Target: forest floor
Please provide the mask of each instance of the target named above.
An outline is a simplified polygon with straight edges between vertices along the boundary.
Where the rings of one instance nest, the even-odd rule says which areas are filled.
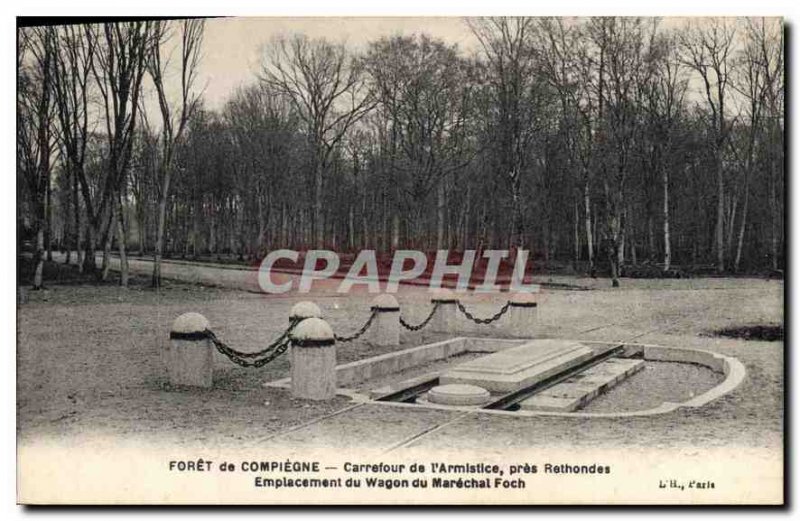
[[[559,283],[593,288],[586,291],[548,290],[540,294],[539,317],[543,336],[596,341],[625,341],[707,349],[739,359],[747,367],[747,380],[731,393],[701,408],[642,418],[505,417],[474,414],[457,418],[447,411],[415,410],[366,404],[305,429],[289,430],[351,406],[346,397],[320,402],[293,399],[287,390],[262,387],[264,382],[288,376],[289,358],[285,356],[260,369],[242,369],[215,353],[215,387],[209,390],[171,389],[165,377],[162,356],[172,321],[183,312],[196,311],[207,317],[218,336],[239,350],[258,349],[286,329],[288,312],[299,296],[271,297],[243,290],[168,281],[158,291],[150,288],[145,273],[133,277],[129,288],[86,280],[74,268],[47,263],[45,290],[31,292],[26,282],[19,282],[17,318],[17,430],[20,443],[48,440],[78,443],[101,436],[118,440],[212,447],[261,447],[265,442],[301,446],[357,446],[381,451],[439,423],[442,427],[414,440],[411,447],[429,449],[504,449],[541,444],[588,448],[601,446],[712,447],[737,446],[783,450],[784,343],[713,337],[713,330],[751,325],[783,325],[784,281],[736,278],[665,280],[623,279],[621,288],[611,289],[607,280],[553,277]],[[347,334],[357,329],[369,315],[369,295],[319,293],[301,298],[316,300],[336,333]],[[404,318],[414,323],[428,313],[427,293],[420,288],[405,288],[398,295]],[[360,359],[386,351],[357,340],[338,349],[339,364]],[[476,316],[489,316],[505,301],[501,295],[464,298]],[[402,334],[403,348],[444,338],[426,332]],[[26,281],[30,263],[19,261],[19,281]],[[490,326],[471,335],[502,336],[502,332]]]

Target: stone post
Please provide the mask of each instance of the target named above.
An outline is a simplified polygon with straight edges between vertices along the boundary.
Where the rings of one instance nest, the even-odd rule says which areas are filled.
[[[430,299],[431,305],[440,304],[430,324],[430,330],[434,332],[451,334],[456,332],[457,316],[457,297],[451,290],[442,288],[437,290]]]
[[[173,323],[170,335],[170,345],[167,355],[167,371],[171,385],[192,386],[210,388],[213,383],[213,347],[211,341],[205,333],[209,326],[207,319],[199,313],[190,312],[177,317]]]
[[[291,308],[289,316],[289,321],[302,320],[309,318],[322,318],[322,313],[319,307],[314,302],[308,301],[302,301],[297,303]]]
[[[537,336],[538,322],[538,311],[537,302],[535,294],[521,292],[511,295],[509,301],[508,319],[509,334],[516,337],[533,338]]]
[[[336,392],[336,351],[334,334],[328,323],[319,318],[311,317],[301,321],[290,334],[292,344],[291,355],[291,385],[292,395],[296,398],[316,400],[327,400],[333,398]]]
[[[372,302],[371,309],[376,315],[370,329],[369,343],[376,346],[397,346],[400,342],[400,307],[396,298],[389,294],[380,294]]]

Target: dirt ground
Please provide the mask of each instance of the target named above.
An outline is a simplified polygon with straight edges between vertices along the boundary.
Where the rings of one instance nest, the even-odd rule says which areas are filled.
[[[288,376],[288,357],[282,357],[262,369],[243,369],[220,356],[216,357],[214,390],[171,389],[166,380],[161,357],[172,321],[183,312],[194,311],[205,314],[218,336],[239,350],[256,350],[285,330],[289,310],[299,297],[275,298],[242,291],[169,282],[160,291],[148,288],[145,279],[135,279],[131,288],[91,284],[67,276],[36,293],[23,286],[18,289],[17,398],[18,440],[77,440],[88,433],[127,440],[136,439],[218,447],[258,445],[292,428],[350,406],[346,397],[324,402],[294,400],[286,389],[264,388],[261,383]],[[534,431],[537,439],[568,446],[631,444],[782,448],[783,420],[783,342],[765,342],[713,337],[710,332],[724,327],[783,323],[783,281],[756,279],[623,280],[621,289],[612,289],[595,280],[559,277],[553,282],[593,288],[587,291],[554,290],[543,293],[539,310],[543,332],[548,336],[584,340],[627,341],[709,349],[738,358],[747,367],[747,379],[736,391],[702,408],[646,418],[600,419],[537,417],[519,418],[472,414],[445,425],[434,435],[420,438],[413,447],[434,448],[530,446]],[[409,415],[398,409],[365,404],[350,416],[342,414],[337,421],[368,425],[363,436],[349,437],[341,443],[382,443],[405,432],[410,424],[436,422],[450,415],[431,412]],[[337,334],[348,334],[358,328],[369,315],[369,295],[313,295]],[[399,293],[403,316],[412,323],[421,320],[428,311],[427,295],[418,289]],[[339,363],[362,359],[382,351],[357,340],[338,349]],[[475,315],[488,316],[503,303],[502,297],[465,298]],[[444,338],[426,333],[403,334],[403,348]],[[316,443],[329,444],[342,433],[332,426],[327,441],[324,429],[315,433]],[[498,336],[498,331],[488,327],[486,336]]]

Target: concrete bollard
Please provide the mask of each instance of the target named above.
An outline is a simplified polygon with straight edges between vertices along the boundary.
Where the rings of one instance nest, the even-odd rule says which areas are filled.
[[[320,318],[313,317],[302,320],[290,334],[292,344],[291,355],[291,385],[292,395],[296,398],[316,400],[325,400],[333,398],[336,392],[336,357],[335,336],[329,324]]]
[[[374,321],[370,329],[369,343],[376,346],[397,346],[400,342],[400,307],[396,298],[389,294],[380,294],[372,301],[371,308],[376,314]]]
[[[319,307],[314,302],[308,301],[302,301],[297,303],[291,308],[289,316],[289,322],[303,320],[309,318],[322,318],[322,313]]]
[[[173,323],[170,335],[170,346],[167,355],[167,370],[170,383],[174,385],[191,386],[210,388],[213,383],[213,348],[212,343],[205,333],[209,326],[207,319],[199,313],[190,312],[177,317]]]
[[[440,304],[431,322],[431,331],[439,333],[444,333],[449,334],[456,333],[457,315],[457,297],[451,290],[444,288],[436,290],[430,300],[431,304]]]
[[[511,295],[509,300],[508,321],[509,334],[517,337],[532,338],[536,337],[538,326],[538,311],[537,300],[535,294],[521,292]]]

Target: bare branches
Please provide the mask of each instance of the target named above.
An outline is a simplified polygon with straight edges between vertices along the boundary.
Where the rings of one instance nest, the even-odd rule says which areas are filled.
[[[38,289],[43,286],[43,267],[45,243],[45,230],[48,226],[46,209],[49,203],[52,152],[57,143],[52,139],[53,97],[52,86],[56,51],[55,32],[52,27],[22,29],[22,43],[23,56],[18,60],[19,78],[17,97],[17,167],[22,194],[26,196],[23,200],[29,207],[32,228],[35,233],[36,241],[34,260],[36,264],[32,288]]]
[[[392,149],[396,155],[393,159],[390,175],[406,197],[408,206],[413,207],[419,206],[434,187],[443,181],[442,177],[466,166],[474,151],[467,146],[470,120],[472,116],[472,94],[475,86],[468,81],[469,62],[458,57],[455,47],[424,35],[419,37],[396,37],[379,39],[370,46],[364,61],[370,87],[377,97],[381,122],[391,143],[384,143],[384,147]]]
[[[334,45],[324,40],[313,40],[299,34],[289,38],[278,38],[267,48],[262,66],[261,80],[273,90],[285,96],[291,101],[304,124],[314,151],[314,230],[316,244],[321,247],[323,242],[322,213],[322,184],[334,151],[349,129],[365,115],[374,105],[372,95],[363,89],[362,71],[357,58],[349,57],[343,44]]]
[[[736,29],[733,22],[725,19],[713,19],[702,25],[691,23],[678,35],[678,40],[682,50],[684,63],[698,74],[702,81],[706,101],[711,112],[711,120],[716,129],[720,146],[727,132],[726,121],[726,100],[727,88],[731,77]]]
[[[449,43],[426,35],[384,37],[370,43],[362,56],[339,43],[297,35],[275,39],[265,48],[257,83],[233,93],[220,111],[203,106],[201,60],[205,26],[201,20],[117,23],[19,31],[17,156],[22,190],[40,194],[44,181],[55,180],[56,209],[65,200],[84,221],[87,252],[107,241],[114,216],[134,204],[141,250],[198,252],[206,235],[209,251],[227,250],[251,257],[288,240],[297,246],[367,245],[378,248],[459,246],[531,247],[555,257],[569,251],[577,262],[589,258],[589,272],[611,251],[619,266],[630,255],[673,262],[727,256],[745,265],[760,255],[776,264],[783,235],[781,224],[784,62],[781,21],[774,19],[705,20],[678,31],[649,18],[520,18],[467,19],[479,46],[471,56]],[[79,179],[80,193],[64,197],[64,178]],[[769,253],[748,238],[756,232],[770,236]],[[719,225],[698,227],[696,221],[712,221],[716,212]],[[664,241],[654,238],[661,227]]]
[[[158,21],[153,23],[152,37],[146,47],[146,67],[156,91],[162,124],[161,137],[161,164],[158,170],[160,174],[156,245],[152,282],[155,287],[161,286],[160,270],[165,228],[167,198],[169,197],[171,179],[175,169],[175,149],[183,140],[187,125],[199,105],[200,96],[195,84],[200,61],[200,52],[204,33],[205,21],[194,19],[180,21],[179,67],[180,81],[180,93],[177,105],[169,97],[166,76],[170,66],[171,53],[165,50],[171,43],[174,29],[170,22]]]
[[[302,35],[295,35],[290,38],[276,38],[266,52],[261,78],[271,89],[286,96],[291,102],[307,126],[314,139],[324,150],[324,161],[328,159],[332,150],[341,140],[348,129],[365,115],[374,105],[374,100],[363,87],[362,69],[357,59],[349,57],[343,44],[336,45],[322,40],[312,40]]]

